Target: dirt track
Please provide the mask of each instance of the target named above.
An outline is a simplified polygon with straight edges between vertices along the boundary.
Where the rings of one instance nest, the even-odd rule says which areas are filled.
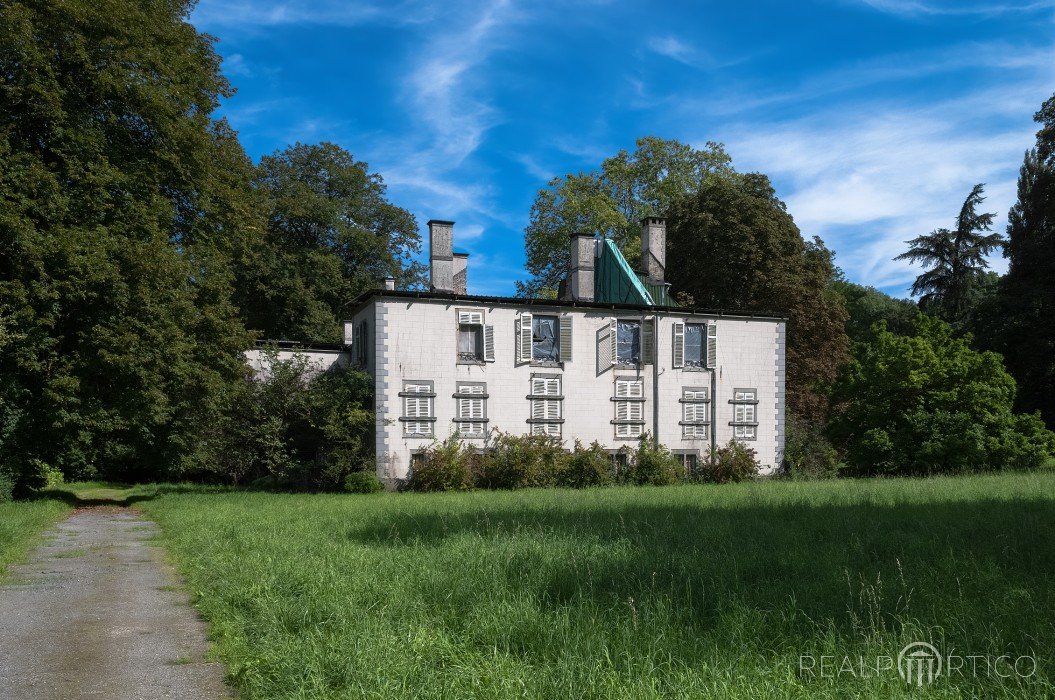
[[[224,684],[222,666],[204,661],[206,641],[203,627],[173,571],[152,539],[158,527],[131,509],[106,507],[79,510],[49,533],[50,540],[32,552],[27,563],[10,567],[10,580],[0,587],[0,700],[71,700],[83,698],[104,698],[108,700],[208,700],[231,697]]]

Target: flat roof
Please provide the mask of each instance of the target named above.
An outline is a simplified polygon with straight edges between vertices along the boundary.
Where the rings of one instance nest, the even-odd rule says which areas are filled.
[[[349,302],[348,307],[357,310],[373,298],[416,299],[428,301],[442,301],[500,305],[555,307],[568,307],[599,310],[612,310],[641,311],[671,315],[700,315],[772,321],[786,321],[789,316],[773,312],[751,312],[678,306],[672,307],[617,303],[577,301],[566,300],[493,296],[463,295],[444,292],[373,289],[359,295]]]

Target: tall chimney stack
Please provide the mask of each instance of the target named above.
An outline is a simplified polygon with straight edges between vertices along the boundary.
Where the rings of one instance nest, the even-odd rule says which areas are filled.
[[[580,301],[594,301],[594,287],[596,251],[596,242],[592,233],[575,233],[571,235],[571,242],[569,268],[565,292],[567,300]]]
[[[467,268],[469,253],[453,253],[453,290],[455,294],[464,295],[468,295],[467,286]]]
[[[665,282],[665,267],[666,219],[659,217],[646,217],[641,220],[641,242],[642,246],[641,271],[646,275],[650,282],[661,284]]]
[[[430,287],[432,291],[450,293],[454,291],[453,252],[453,221],[431,220],[428,222],[429,232],[430,258]]]

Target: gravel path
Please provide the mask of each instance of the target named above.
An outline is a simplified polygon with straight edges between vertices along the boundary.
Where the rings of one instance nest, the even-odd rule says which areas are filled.
[[[231,697],[223,682],[223,666],[203,660],[206,641],[203,625],[193,610],[174,570],[165,563],[161,550],[149,540],[157,533],[157,526],[130,509],[105,507],[79,510],[52,530],[50,540],[35,550],[26,564],[9,567],[10,579],[0,587],[0,700],[70,700],[102,697],[108,700],[208,700]]]

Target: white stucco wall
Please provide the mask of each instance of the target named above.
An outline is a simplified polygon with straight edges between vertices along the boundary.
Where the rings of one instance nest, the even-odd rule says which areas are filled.
[[[346,366],[349,362],[349,353],[340,350],[306,349],[282,349],[277,352],[276,359],[283,362],[298,357],[304,358],[309,368],[309,374],[321,373],[328,370],[332,367]],[[253,371],[255,377],[260,378],[267,377],[270,373],[270,363],[267,355],[262,349],[252,349],[245,352],[246,362]]]
[[[355,320],[366,319],[370,325],[369,369],[376,378],[378,476],[390,480],[407,478],[412,452],[428,446],[431,439],[404,436],[401,421],[402,401],[399,395],[405,380],[432,380],[435,388],[435,438],[441,440],[455,432],[456,400],[453,396],[458,381],[487,382],[489,428],[520,434],[529,432],[530,402],[527,398],[532,374],[561,374],[564,400],[562,440],[569,448],[577,438],[586,444],[596,440],[609,449],[637,443],[615,438],[614,378],[639,375],[643,381],[645,430],[658,436],[661,443],[672,449],[698,449],[702,456],[710,446],[710,439],[682,439],[682,387],[709,387],[711,372],[673,367],[673,322],[717,322],[716,413],[716,442],[721,446],[732,438],[733,405],[729,403],[735,388],[757,389],[757,439],[748,442],[768,472],[775,470],[782,460],[784,429],[784,322],[779,320],[660,313],[657,336],[658,404],[654,403],[652,364],[635,369],[597,365],[597,333],[613,319],[640,319],[641,312],[563,307],[473,303],[434,299],[377,297],[356,314]],[[516,364],[515,323],[522,311],[544,314],[569,314],[573,316],[573,358],[562,367]],[[457,309],[476,308],[485,311],[485,324],[494,326],[495,362],[478,365],[457,364]],[[659,406],[659,424],[654,421],[653,405]]]

